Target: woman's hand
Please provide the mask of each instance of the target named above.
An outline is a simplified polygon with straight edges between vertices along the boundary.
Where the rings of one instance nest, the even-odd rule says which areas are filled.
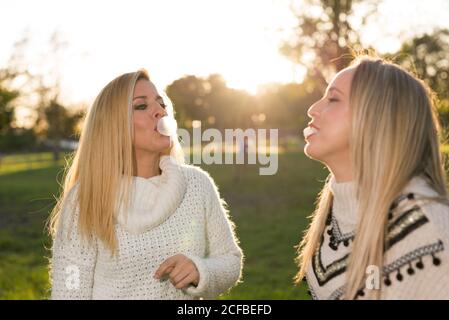
[[[192,260],[181,254],[177,254],[165,260],[159,267],[155,273],[154,278],[161,279],[164,275],[168,275],[172,284],[178,289],[186,288],[191,284],[198,285],[200,276],[198,270]]]

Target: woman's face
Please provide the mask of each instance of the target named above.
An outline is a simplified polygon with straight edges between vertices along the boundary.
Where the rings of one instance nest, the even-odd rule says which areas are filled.
[[[304,148],[306,155],[313,159],[320,161],[328,165],[349,159],[349,140],[351,124],[351,118],[349,102],[350,88],[354,72],[354,68],[348,68],[339,72],[328,86],[323,98],[313,104],[308,111],[308,115],[311,119],[308,129],[305,130],[305,139],[307,143]]]
[[[160,152],[170,147],[170,138],[162,135],[156,130],[158,120],[167,114],[165,110],[165,105],[162,98],[157,91],[153,83],[147,80],[141,79],[136,82],[133,98],[133,112],[134,134],[134,139],[133,144],[136,151],[156,152]]]

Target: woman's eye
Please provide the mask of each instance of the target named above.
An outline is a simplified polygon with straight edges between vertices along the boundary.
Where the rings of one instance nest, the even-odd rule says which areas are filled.
[[[163,102],[160,102],[161,107],[165,109],[166,109],[167,105]]]
[[[133,108],[136,110],[145,110],[147,106],[146,104],[141,104],[136,106]]]

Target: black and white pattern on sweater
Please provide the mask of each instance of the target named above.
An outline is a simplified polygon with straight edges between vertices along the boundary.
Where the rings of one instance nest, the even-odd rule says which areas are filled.
[[[403,280],[403,276],[400,271],[403,266],[408,266],[407,271],[406,269],[407,274],[411,276],[415,273],[412,263],[416,262],[415,267],[420,270],[424,268],[423,257],[430,255],[432,256],[432,261],[433,265],[437,266],[441,264],[441,260],[435,254],[444,250],[444,246],[442,241],[438,240],[437,242],[432,244],[420,247],[402,256],[398,259],[387,265],[383,267],[384,283],[385,285],[389,286],[392,284],[390,275],[394,272],[396,272],[396,278],[399,282]]]
[[[384,279],[384,284],[388,286],[392,285],[391,276],[392,273],[396,273],[396,278],[399,282],[403,280],[403,276],[400,271],[404,266],[408,266],[406,271],[408,275],[412,275],[416,273],[412,266],[413,263],[416,262],[415,267],[420,270],[421,270],[425,267],[422,259],[426,256],[432,256],[432,263],[437,266],[442,262],[435,254],[444,250],[443,242],[440,239],[438,242],[425,246],[416,249],[402,256],[396,260],[382,268]],[[335,300],[339,299],[344,295],[345,291],[345,286],[341,286],[332,293],[328,298],[330,300]],[[360,289],[357,296],[364,296],[364,289]]]
[[[339,259],[334,261],[326,267],[323,264],[321,258],[321,252],[322,246],[324,242],[324,236],[322,236],[319,247],[313,256],[312,267],[319,285],[321,286],[325,284],[330,280],[335,277],[345,272],[347,264],[347,259],[349,255],[348,254]]]
[[[345,286],[341,286],[336,290],[329,296],[328,300],[338,300],[344,295],[345,291]]]
[[[308,295],[314,300],[318,300],[318,297],[314,291],[313,288],[308,286],[308,282],[306,277],[304,277],[302,281],[305,283],[308,288],[307,291]]]
[[[412,193],[409,193],[401,195],[394,200],[390,207],[389,212],[389,218],[393,217],[392,216],[393,211],[401,205],[404,201],[405,200],[413,200],[415,199],[415,195]]]
[[[394,245],[403,239],[412,232],[428,222],[428,219],[427,219],[419,206],[415,205],[410,209],[400,214],[397,219],[390,221],[388,226],[386,240],[386,251]],[[347,266],[349,253],[341,258],[332,262],[328,266],[324,266],[321,257],[322,246],[324,242],[324,234],[312,259],[312,267],[317,280],[320,286],[325,285],[328,281],[345,272]],[[336,220],[331,218],[332,211],[330,211],[326,223],[327,227],[325,231],[329,236],[329,246],[334,250],[338,250],[338,243],[335,244],[336,240],[333,235],[334,230],[339,230],[338,224]],[[413,193],[398,197],[393,203],[390,209],[395,209],[399,203],[406,199],[410,200],[414,199]],[[342,240],[341,236],[338,240]]]
[[[338,249],[338,247],[342,242],[345,247],[349,246],[350,241],[352,241],[354,237],[355,233],[356,232],[350,232],[343,234],[341,231],[337,221],[333,216],[331,210],[330,215],[330,222],[331,228],[327,230],[327,232],[330,237],[329,247],[334,251]]]
[[[414,230],[418,228],[429,221],[419,206],[415,205],[410,209],[401,214],[400,216],[389,224],[388,229],[386,243],[386,250],[402,239]]]

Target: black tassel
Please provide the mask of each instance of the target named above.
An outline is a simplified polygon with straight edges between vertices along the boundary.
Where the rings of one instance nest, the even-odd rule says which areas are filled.
[[[402,281],[403,279],[403,277],[401,273],[400,274],[400,269],[398,269],[398,274],[397,272],[396,278],[398,281]]]
[[[439,266],[441,262],[441,260],[432,253],[433,263],[435,266]]]
[[[384,280],[384,284],[387,286],[390,286],[391,285],[391,281],[389,277],[389,276],[388,274]]]
[[[337,251],[338,249],[338,243],[335,243],[331,242],[330,241],[329,246],[332,250]]]
[[[393,211],[398,205],[397,201],[394,201],[391,205],[389,209],[391,211]]]
[[[418,262],[416,263],[416,267],[419,269],[423,269],[424,267],[424,265],[422,261],[422,258],[420,257]]]
[[[346,239],[346,241],[345,239],[343,243],[345,247],[348,247],[349,243],[349,239]]]
[[[407,272],[409,275],[413,275],[415,272],[410,262],[408,269],[407,268]]]

